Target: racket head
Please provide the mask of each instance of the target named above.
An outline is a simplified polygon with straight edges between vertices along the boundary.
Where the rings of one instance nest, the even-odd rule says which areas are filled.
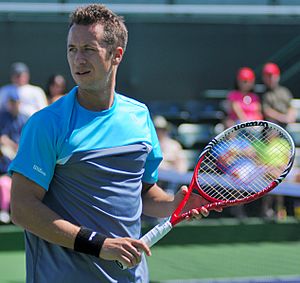
[[[264,195],[276,187],[288,174],[292,167],[295,155],[295,145],[290,135],[281,127],[273,123],[259,120],[241,123],[227,129],[212,140],[204,149],[199,158],[193,174],[194,186],[201,195],[212,204],[206,206],[206,208],[211,209],[215,207],[225,207],[252,201]]]

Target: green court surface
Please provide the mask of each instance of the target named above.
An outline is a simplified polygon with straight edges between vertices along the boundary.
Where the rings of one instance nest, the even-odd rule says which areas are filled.
[[[227,278],[243,278],[297,276],[300,278],[300,242],[285,242],[283,243],[268,243],[234,244],[202,245],[164,246],[158,246],[152,248],[152,255],[148,260],[150,270],[151,282],[158,282],[168,280],[180,280],[180,282],[190,279]],[[0,283],[20,283],[25,282],[25,260],[23,251],[2,251],[0,254]]]
[[[193,245],[152,247],[152,256],[148,258],[148,261],[150,269],[151,281],[158,282],[162,280],[182,279],[183,281],[189,279],[228,278],[284,277],[285,276],[298,276],[300,281],[300,242],[283,242],[279,243],[224,244],[210,245]]]
[[[25,258],[24,251],[0,251],[0,283],[24,283],[25,281]]]

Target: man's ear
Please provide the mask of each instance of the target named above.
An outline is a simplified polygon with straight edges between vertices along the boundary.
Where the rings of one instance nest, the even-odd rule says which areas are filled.
[[[120,61],[121,63],[123,57],[124,51],[122,47],[117,47],[114,53],[113,58],[113,63],[116,65],[120,64]]]

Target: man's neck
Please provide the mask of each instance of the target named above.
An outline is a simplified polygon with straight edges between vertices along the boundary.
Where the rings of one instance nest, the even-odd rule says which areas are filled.
[[[96,91],[98,92],[84,90],[79,87],[78,91],[77,96],[78,101],[81,106],[91,111],[102,111],[108,109],[113,105],[114,99],[114,90],[104,91]]]

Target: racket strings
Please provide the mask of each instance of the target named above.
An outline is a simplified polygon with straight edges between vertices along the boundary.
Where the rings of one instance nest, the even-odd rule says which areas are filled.
[[[215,178],[212,180],[206,176],[206,178],[200,179],[204,182],[201,187],[205,192],[211,196],[211,197],[221,199],[219,198],[224,198],[225,193],[227,195],[225,199],[231,198],[237,199],[236,193],[237,194],[241,196],[242,192],[235,190],[234,189],[231,182],[234,180],[226,179],[222,179],[223,183],[219,182],[219,180]],[[218,176],[221,174],[225,173],[220,167],[216,167],[215,164],[214,158],[216,158],[210,153],[208,153],[206,161],[210,161],[203,166],[199,172],[201,174],[209,171],[210,172],[216,176]]]
[[[220,142],[213,146],[211,150],[207,152],[199,168],[197,181],[201,189],[208,195],[213,198],[220,200],[233,200],[242,199],[257,193],[270,184],[274,179],[278,178],[286,166],[291,154],[291,145],[277,129],[271,129],[266,132],[260,127],[254,128],[244,129],[237,134],[233,133],[225,136]]]
[[[235,167],[231,170],[229,167],[230,174],[233,175],[237,174],[237,171],[241,171],[239,173],[244,175],[247,173],[251,176],[252,170],[254,173],[254,169],[245,168],[245,165],[244,167],[237,168],[239,167]],[[243,145],[239,148],[234,148],[233,153],[235,157],[235,161],[240,161],[244,159],[244,155],[240,153],[242,152],[246,149],[244,145]],[[246,196],[245,191],[241,190],[234,190],[234,194],[232,189],[228,191],[226,189],[225,192],[231,195],[235,199],[240,197],[243,198]],[[235,182],[234,187],[236,186],[240,186],[247,185],[244,179],[232,179],[228,181],[226,181],[227,185],[227,186],[232,187],[231,182]],[[229,164],[225,164],[221,161],[219,164],[219,168],[227,168],[227,170],[230,164],[231,166],[231,162],[229,160]],[[210,161],[211,165],[215,163],[214,159],[213,159],[209,157],[214,156],[214,154],[210,154],[208,157]],[[233,154],[226,153],[224,156],[226,161],[228,161],[228,158]],[[219,194],[220,188],[211,187],[210,194],[212,189],[213,190],[218,191],[217,194]],[[229,147],[231,140],[224,142],[225,146]],[[219,154],[219,151],[217,151],[221,149],[217,147],[216,150],[217,154]],[[258,192],[257,191],[252,189],[253,194],[254,193]],[[249,137],[245,136],[243,137],[249,139],[247,138]],[[222,186],[219,182],[219,186],[221,186],[222,188]],[[247,196],[249,192],[247,190]],[[223,170],[221,169],[221,171],[225,171]],[[246,181],[249,182],[249,180]]]

